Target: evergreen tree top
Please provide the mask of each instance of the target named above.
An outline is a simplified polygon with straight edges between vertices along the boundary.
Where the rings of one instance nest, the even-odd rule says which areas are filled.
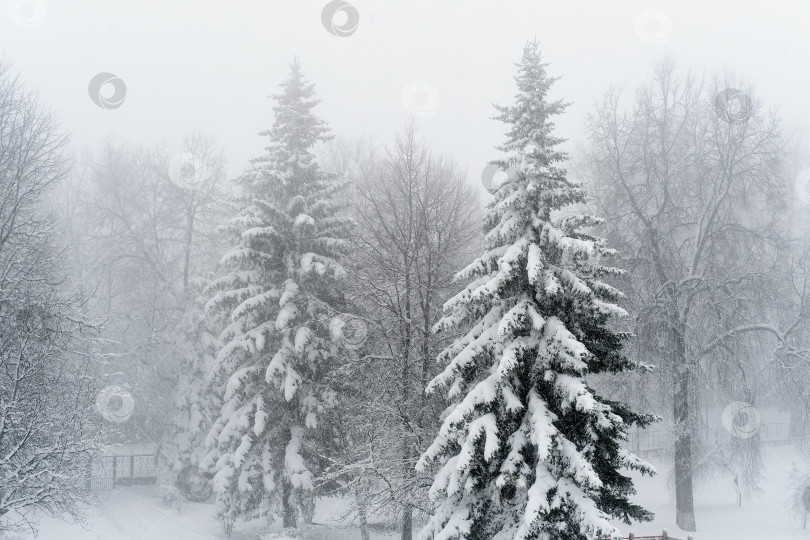
[[[594,240],[591,236],[582,232],[582,228],[598,224],[600,220],[593,216],[583,214],[565,219],[554,219],[553,212],[567,206],[586,202],[586,196],[580,186],[568,180],[566,170],[558,165],[569,158],[558,146],[566,140],[554,135],[553,117],[563,112],[569,104],[562,100],[548,101],[549,88],[558,79],[548,74],[537,42],[528,42],[517,65],[515,80],[518,89],[514,105],[494,107],[501,113],[494,118],[508,124],[507,139],[503,145],[495,148],[508,153],[505,159],[492,162],[509,172],[509,178],[496,187],[485,220],[486,239],[489,246],[494,249],[514,242],[524,236],[530,241],[546,244],[542,237]],[[592,247],[578,245],[584,251],[592,251]]]
[[[270,144],[266,149],[269,154],[255,159],[253,163],[266,164],[282,171],[292,169],[304,170],[317,167],[314,156],[311,151],[315,144],[331,139],[330,130],[325,121],[315,115],[313,110],[321,101],[315,97],[315,87],[303,75],[299,61],[296,57],[290,65],[290,72],[287,78],[280,84],[282,92],[270,96],[275,102],[273,109],[275,117],[272,128],[259,134],[270,138]]]
[[[544,150],[542,157],[546,164],[566,160],[566,154],[553,148],[566,140],[553,135],[554,124],[551,118],[563,112],[570,104],[561,100],[549,102],[547,96],[549,89],[560,77],[551,77],[546,70],[547,64],[542,61],[541,51],[537,41],[526,43],[520,62],[516,64],[517,72],[514,78],[518,89],[514,105],[506,106],[494,105],[499,114],[494,118],[510,125],[506,142],[496,149],[509,153],[524,151],[527,145],[532,145],[538,149]]]

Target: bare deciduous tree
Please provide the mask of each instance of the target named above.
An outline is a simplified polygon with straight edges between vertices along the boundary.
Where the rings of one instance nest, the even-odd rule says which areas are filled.
[[[638,90],[629,109],[620,104],[621,90],[609,90],[590,118],[589,176],[600,212],[607,217],[608,236],[620,253],[627,253],[629,299],[637,316],[638,351],[659,368],[674,422],[674,447],[677,524],[684,530],[694,531],[693,480],[700,398],[724,392],[753,403],[756,392],[754,376],[761,351],[752,337],[756,336],[766,349],[782,339],[770,300],[785,247],[783,213],[786,191],[780,168],[782,151],[777,118],[762,111],[751,89],[730,78],[718,79],[712,84],[677,70],[674,61],[668,58],[657,64],[650,80]],[[728,87],[740,87],[740,111],[719,111],[715,96]]]
[[[215,269],[221,242],[216,229],[223,221],[228,199],[224,195],[225,165],[221,152],[208,137],[199,134],[186,137],[181,151],[173,156],[163,148],[145,148],[108,141],[99,156],[89,158],[61,191],[59,203],[69,229],[73,268],[95,312],[106,316],[106,361],[97,368],[96,376],[110,384],[125,386],[137,403],[132,418],[122,425],[122,437],[143,442],[150,440],[161,444],[171,421],[165,412],[172,409],[179,378],[192,371],[182,358],[187,350],[180,324],[187,309],[193,309],[192,292],[198,291]]]
[[[93,396],[87,357],[76,353],[82,325],[77,297],[67,291],[62,261],[52,247],[56,229],[42,202],[55,184],[66,176],[69,165],[62,154],[66,141],[52,117],[11,73],[8,65],[0,65],[0,531],[25,527],[34,531],[38,512],[82,519],[82,507],[87,498],[85,482],[89,456],[96,447],[91,426]]]
[[[397,516],[403,540],[411,539],[414,511],[424,512],[428,482],[417,476],[414,465],[437,425],[444,404],[439,399],[425,394],[424,388],[440,367],[434,359],[450,336],[433,333],[433,327],[440,317],[443,303],[454,288],[450,280],[479,239],[479,201],[452,160],[435,156],[420,138],[412,122],[396,133],[394,142],[381,158],[370,157],[371,152],[359,151],[361,159],[344,156],[338,163],[346,163],[352,170],[351,208],[358,225],[354,242],[358,249],[353,275],[355,300],[369,322],[370,340],[361,359],[347,367],[365,375],[363,385],[352,398],[347,430],[352,433],[341,443],[349,447],[346,468],[353,479],[351,484],[362,523],[369,512]],[[347,148],[356,156],[358,148]]]

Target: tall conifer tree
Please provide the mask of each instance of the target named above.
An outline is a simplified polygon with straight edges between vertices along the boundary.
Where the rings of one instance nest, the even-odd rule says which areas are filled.
[[[335,402],[335,392],[328,386],[326,376],[337,362],[338,348],[330,336],[330,321],[343,303],[341,282],[346,275],[341,260],[349,248],[345,239],[351,223],[339,214],[334,197],[342,185],[335,177],[322,173],[311,151],[316,143],[329,139],[327,125],[314,114],[314,87],[304,79],[297,60],[275,99],[273,128],[261,134],[270,140],[264,155],[254,160],[252,167],[240,180],[244,196],[244,209],[230,223],[237,245],[221,259],[232,270],[211,285],[207,310],[226,310],[229,321],[219,339],[215,377],[221,378],[224,404],[208,438],[209,453],[203,465],[214,470],[220,516],[226,521],[253,515],[258,510],[269,510],[273,500],[281,503],[284,527],[297,526],[296,510],[312,496],[313,462],[311,448],[318,431],[320,414]]]
[[[529,539],[582,540],[617,535],[610,518],[649,520],[652,514],[628,500],[635,491],[626,469],[654,473],[651,467],[621,447],[631,425],[644,425],[652,419],[598,394],[587,384],[589,374],[616,373],[639,367],[622,355],[621,347],[626,335],[611,328],[610,319],[627,314],[616,303],[622,294],[602,279],[619,271],[599,263],[614,252],[588,230],[601,221],[578,210],[586,200],[584,191],[568,179],[561,165],[567,158],[553,132],[552,118],[567,108],[563,101],[549,101],[547,94],[555,79],[548,75],[537,42],[526,45],[515,78],[518,90],[514,106],[498,107],[499,119],[508,125],[504,160],[495,163],[512,173],[494,187],[484,222],[486,252],[456,276],[470,284],[445,304],[445,315],[437,327],[462,334],[439,357],[448,367],[429,384],[428,392],[447,387],[452,405],[435,440],[417,464],[421,469],[436,461],[439,467],[430,493],[438,507],[423,531],[422,538]]]

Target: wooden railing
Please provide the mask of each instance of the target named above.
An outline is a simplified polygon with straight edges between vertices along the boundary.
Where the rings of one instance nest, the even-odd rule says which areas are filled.
[[[664,530],[661,536],[637,536],[630,532],[628,537],[622,537],[618,540],[680,540],[674,537],[669,536],[666,530]],[[693,536],[688,535],[686,540],[693,540]],[[604,540],[611,540],[609,539],[601,539]]]
[[[146,455],[105,456],[92,463],[88,481],[90,490],[112,489],[117,485],[143,484],[154,483],[157,477],[157,470],[156,455]]]

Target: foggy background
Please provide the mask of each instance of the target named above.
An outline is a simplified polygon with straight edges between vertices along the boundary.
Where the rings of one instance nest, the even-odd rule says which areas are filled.
[[[413,81],[424,81],[436,89],[438,100],[422,95],[428,104],[420,116],[420,130],[436,150],[454,155],[475,185],[503,130],[493,117],[492,103],[506,103],[512,96],[515,52],[536,35],[552,74],[563,78],[552,88],[553,97],[564,97],[573,104],[558,122],[559,135],[574,140],[581,136],[585,113],[609,84],[633,87],[663,54],[674,54],[680,65],[698,71],[730,70],[750,81],[765,105],[780,108],[786,134],[810,122],[810,42],[807,38],[810,3],[801,1],[565,2],[531,1],[488,2],[474,1],[356,1],[359,23],[355,32],[343,39],[326,32],[321,20],[322,1],[220,3],[213,0],[114,2],[99,0],[9,2],[9,17],[0,17],[0,42],[6,56],[57,114],[77,151],[94,150],[109,133],[119,142],[166,143],[177,152],[184,133],[201,131],[215,136],[227,156],[229,175],[236,175],[261,148],[261,139],[255,136],[272,118],[269,99],[296,54],[322,100],[319,114],[331,124],[334,133],[349,137],[374,135],[379,142],[411,115],[403,103],[403,91]],[[99,72],[114,73],[126,83],[125,103],[118,109],[106,111],[88,99],[88,81]]]
[[[668,527],[680,539],[735,529],[744,538],[807,538],[804,520],[810,515],[810,2],[7,0],[0,12],[0,540],[21,540],[42,521],[43,538],[234,538],[236,540],[412,540],[416,530],[450,530],[455,513],[451,485],[473,486],[487,503],[470,505],[483,538],[513,517],[533,527],[583,526],[568,537],[649,535]],[[557,474],[557,457],[538,457],[563,437],[586,463],[599,462],[601,512],[610,507],[611,527],[596,528],[591,515],[530,517],[543,460]],[[36,485],[14,468],[14,437],[62,491],[46,505],[7,495]],[[499,486],[488,468],[495,453],[530,440],[538,448],[508,453],[526,461]],[[483,388],[493,372],[505,400],[503,417],[492,400],[476,402],[454,421],[455,402]],[[602,408],[579,409],[580,400],[628,401],[603,434]],[[550,407],[535,418],[537,402],[526,389],[548,383],[554,369],[562,383],[542,390]],[[467,464],[444,475],[455,446],[471,448]],[[534,357],[510,346],[546,331]],[[59,477],[46,459],[67,449],[69,472]],[[595,352],[600,360],[581,368],[551,365]],[[627,480],[638,490],[613,502],[603,495]],[[43,440],[30,441],[19,426],[38,424]],[[559,459],[561,480],[578,465],[566,455]],[[30,361],[38,377],[27,384],[18,366]],[[448,479],[445,499],[439,503],[429,487]],[[532,361],[549,361],[540,384]],[[580,429],[580,411],[601,430]],[[659,471],[625,457],[635,452]],[[502,389],[514,383],[515,408]],[[611,472],[633,468],[631,480]],[[7,519],[8,507],[20,513],[18,522]]]

